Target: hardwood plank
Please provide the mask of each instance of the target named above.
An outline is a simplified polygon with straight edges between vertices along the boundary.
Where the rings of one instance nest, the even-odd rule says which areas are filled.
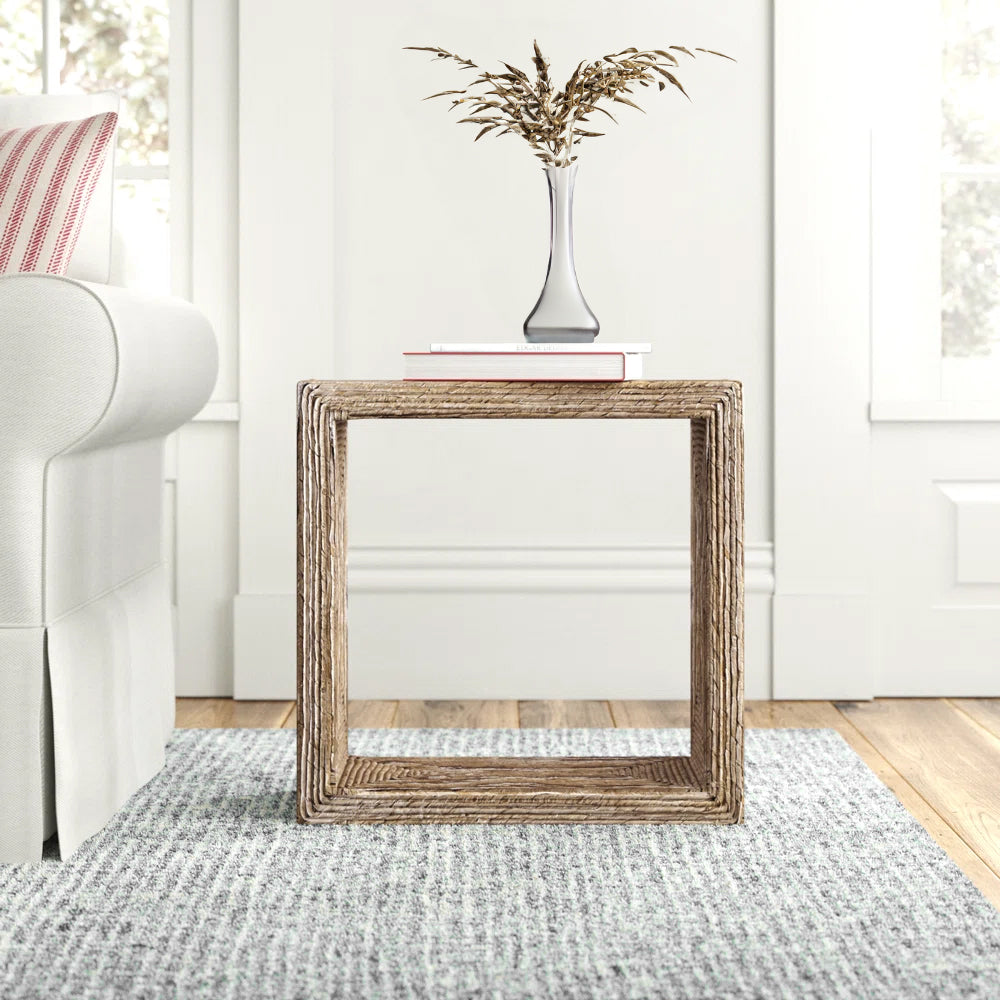
[[[349,728],[389,728],[393,726],[398,702],[386,700],[351,700],[348,704],[348,710]],[[295,729],[297,724],[297,711],[294,702],[292,709],[282,728]]]
[[[398,728],[519,728],[518,705],[516,701],[440,700],[407,700],[399,702],[394,724]]]
[[[844,724],[844,720],[830,702],[812,701],[758,701],[746,703],[744,709],[744,723],[747,728],[839,728]],[[610,705],[615,724],[620,728],[687,728],[690,724],[688,701],[612,701]]]
[[[521,728],[613,728],[614,724],[607,701],[571,700],[536,700],[534,701],[520,701],[518,705]]]
[[[615,726],[619,728],[690,728],[690,701],[633,701],[611,701],[609,705]]]
[[[175,724],[177,728],[281,728],[289,713],[294,707],[294,701],[237,701],[226,698],[176,698],[175,703]]]
[[[1000,737],[1000,699],[992,699],[978,698],[976,699],[951,699],[951,704],[959,710],[968,715],[994,735]]]
[[[992,903],[1000,908],[1000,790],[995,779],[1000,770],[1000,741],[942,699],[897,699],[862,703],[844,703],[837,707],[925,804],[906,800],[895,787],[898,796]]]
[[[350,700],[348,708],[349,728],[389,728],[393,726],[398,704],[395,700]]]
[[[839,730],[852,729],[841,714],[829,701],[747,701],[744,707],[744,728],[831,728]]]

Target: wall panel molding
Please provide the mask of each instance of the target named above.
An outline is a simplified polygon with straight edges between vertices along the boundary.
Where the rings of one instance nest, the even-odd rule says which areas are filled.
[[[237,536],[236,495],[237,425],[224,423],[189,423],[172,436],[176,446],[175,486],[173,508],[175,513],[174,556],[170,562],[176,589],[177,654],[176,689],[180,696],[231,696],[233,681],[232,599],[236,591]]]
[[[439,68],[404,53],[373,78],[370,60],[410,43],[412,6],[400,0],[376,8],[292,0],[276,21],[273,2],[240,0],[239,17],[239,392],[239,472],[239,586],[235,604],[235,690],[241,698],[294,693],[295,483],[295,385],[302,379],[398,378],[401,353],[432,341],[507,341],[517,336],[544,274],[548,218],[545,190],[528,151],[515,144],[476,145],[418,96],[441,89]],[[636,129],[589,153],[587,191],[578,193],[578,266],[605,330],[626,341],[638,330],[655,346],[646,366],[649,378],[739,378],[746,388],[747,524],[751,538],[770,538],[770,259],[769,154],[770,150],[769,3],[756,0],[729,11],[696,4],[679,11],[678,31],[744,54],[741,71],[705,70],[697,116],[675,103],[671,128]],[[351,429],[351,539],[360,542],[410,542],[414,545],[605,542],[626,544],[687,534],[689,450],[684,428],[622,422],[499,422],[446,421],[434,428],[376,422]],[[631,559],[589,551],[471,555],[354,551],[351,640],[372,663],[351,665],[356,685],[374,684],[379,661],[411,666],[379,684],[480,692],[501,681],[550,681],[565,697],[584,696],[572,673],[591,680],[613,634],[626,633],[627,657],[652,661],[662,654],[666,631],[687,647],[686,566],[668,552],[662,565],[648,552]],[[443,0],[434,17],[500,52],[539,23],[538,4],[525,0],[506,5],[503,18],[460,0]],[[541,13],[560,32],[561,62],[590,45],[587,21]],[[632,4],[628,17],[652,31],[662,17],[655,4]],[[719,170],[668,153],[679,144],[699,149]],[[394,157],[373,156],[392,127]],[[565,620],[578,638],[557,643],[555,627]],[[439,664],[433,679],[420,664],[437,648]],[[550,654],[563,664],[547,672],[536,657]],[[627,258],[608,250],[624,242],[638,249]],[[273,83],[294,78],[297,100]],[[635,163],[657,164],[636,181]]]
[[[772,694],[777,699],[866,700],[875,696],[873,668],[873,641],[869,599],[855,594],[812,594],[800,595],[781,593],[773,597],[773,625],[774,637]]]
[[[956,482],[936,482],[937,486],[954,505],[955,525],[955,581],[959,584],[1000,584],[1000,481],[960,481]]]
[[[352,698],[687,698],[689,687],[689,553],[683,546],[619,548],[453,548],[361,547],[350,550],[348,573]],[[291,698],[295,696],[295,596],[291,594],[240,594],[234,608],[237,698]],[[746,555],[747,697],[770,697],[772,555],[769,543],[748,547]]]
[[[869,417],[872,423],[933,423],[942,422],[977,423],[981,422],[1000,423],[1000,401],[967,399],[934,399],[930,400],[872,400]]]
[[[774,391],[775,695],[781,697],[870,697],[875,683],[871,633],[870,559],[872,523],[870,392],[871,262],[871,99],[868,69],[872,64],[866,25],[871,12],[861,0],[829,5],[774,0]],[[850,75],[839,71],[845,50],[854,53]]]
[[[349,585],[353,591],[388,593],[403,591],[570,592],[689,592],[690,556],[687,546],[599,547],[442,547],[432,548],[359,546],[349,550]],[[746,591],[770,594],[773,590],[773,547],[768,543],[746,548]]]

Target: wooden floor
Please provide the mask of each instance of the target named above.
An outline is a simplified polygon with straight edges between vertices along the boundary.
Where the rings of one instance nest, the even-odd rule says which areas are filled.
[[[894,699],[852,703],[810,702],[747,702],[745,717],[748,728],[835,728],[989,899],[1000,909],[1000,699]],[[679,727],[688,725],[687,702],[633,701],[359,701],[350,703],[351,727],[620,727]],[[177,699],[177,725],[182,728],[205,727],[295,728],[295,707],[293,702],[236,702],[226,699]]]

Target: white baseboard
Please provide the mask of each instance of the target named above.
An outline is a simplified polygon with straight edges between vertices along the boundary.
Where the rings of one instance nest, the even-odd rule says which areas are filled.
[[[876,695],[902,697],[1000,697],[1000,673],[997,662],[1000,645],[1000,607],[984,603],[979,605],[942,605],[929,607],[902,602],[882,612],[876,624]]]
[[[290,594],[273,595],[237,594],[233,603],[234,662],[233,667],[233,697],[237,699],[294,699],[296,695],[296,597]]]
[[[611,548],[473,547],[449,548],[365,547],[351,550],[349,558],[349,586],[352,593],[428,592],[551,593],[689,593],[690,559],[688,548],[677,546],[638,546]],[[773,591],[773,548],[768,544],[746,548],[745,559],[747,592],[769,593]]]
[[[865,700],[874,697],[875,681],[870,601],[868,597],[852,595],[801,595],[775,594],[773,598],[773,697],[777,699]]]
[[[687,698],[689,690],[689,554],[684,547],[618,548],[458,548],[452,549],[364,548],[351,551],[349,563],[350,694],[357,698]],[[235,600],[235,698],[294,698],[295,694],[295,595],[265,595],[241,594]],[[747,697],[770,697],[772,557],[769,544],[746,550]]]

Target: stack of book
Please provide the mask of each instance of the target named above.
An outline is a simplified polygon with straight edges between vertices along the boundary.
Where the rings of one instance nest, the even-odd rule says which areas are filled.
[[[521,342],[510,344],[432,344],[428,352],[406,352],[404,356],[404,380],[439,381],[449,380],[502,381],[600,381],[615,382],[642,378],[643,355],[650,353],[652,345],[640,343],[623,344],[597,343],[566,344]]]

